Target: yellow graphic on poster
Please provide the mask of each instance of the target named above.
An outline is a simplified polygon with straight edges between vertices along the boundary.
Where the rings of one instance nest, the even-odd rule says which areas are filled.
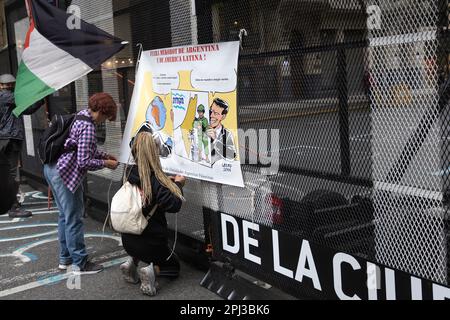
[[[166,173],[184,175],[191,178],[242,187],[244,186],[239,156],[237,125],[237,67],[239,51],[239,42],[221,43],[154,50],[143,52],[140,60],[136,78],[136,86],[133,94],[121,149],[120,162],[127,163],[131,157],[130,148],[134,137],[141,132],[150,132],[157,143],[162,166]]]

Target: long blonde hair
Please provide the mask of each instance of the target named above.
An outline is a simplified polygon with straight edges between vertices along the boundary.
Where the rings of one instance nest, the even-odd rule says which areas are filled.
[[[149,205],[152,201],[152,195],[151,174],[154,173],[156,178],[162,185],[168,189],[177,197],[182,200],[185,200],[178,186],[163,172],[160,161],[159,154],[159,149],[151,133],[147,132],[141,132],[136,137],[132,147],[132,153],[137,164],[140,178],[144,204]]]

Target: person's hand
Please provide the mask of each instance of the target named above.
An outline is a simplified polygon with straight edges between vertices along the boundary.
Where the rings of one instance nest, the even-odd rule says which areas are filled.
[[[113,160],[118,161],[118,159],[113,155],[107,154],[106,159],[107,160]]]
[[[216,133],[214,129],[212,127],[208,127],[208,129],[206,131],[207,136],[213,140],[216,140],[217,136],[216,138]]]
[[[117,160],[105,160],[105,167],[112,170],[118,169],[117,168],[119,164]]]
[[[186,178],[185,176],[177,175],[174,177],[173,178],[174,182],[178,182],[179,183],[184,187],[186,183]]]

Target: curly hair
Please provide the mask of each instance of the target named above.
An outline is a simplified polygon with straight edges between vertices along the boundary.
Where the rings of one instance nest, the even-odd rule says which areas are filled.
[[[108,120],[113,121],[117,120],[116,119],[117,113],[117,106],[115,102],[111,96],[107,93],[101,92],[103,93],[97,93],[91,96],[89,100],[89,109],[95,112],[99,111],[101,113],[107,116]]]

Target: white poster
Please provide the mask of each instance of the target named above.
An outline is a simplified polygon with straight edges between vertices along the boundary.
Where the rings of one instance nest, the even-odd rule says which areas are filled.
[[[239,42],[219,43],[161,49],[143,52],[140,60],[136,78],[136,82],[121,148],[120,162],[125,163],[130,159],[130,141],[143,127],[150,128],[154,135],[161,143],[160,155],[163,168],[166,173],[183,175],[191,178],[223,184],[244,187],[239,155],[239,145],[237,129],[237,74],[239,50]]]

